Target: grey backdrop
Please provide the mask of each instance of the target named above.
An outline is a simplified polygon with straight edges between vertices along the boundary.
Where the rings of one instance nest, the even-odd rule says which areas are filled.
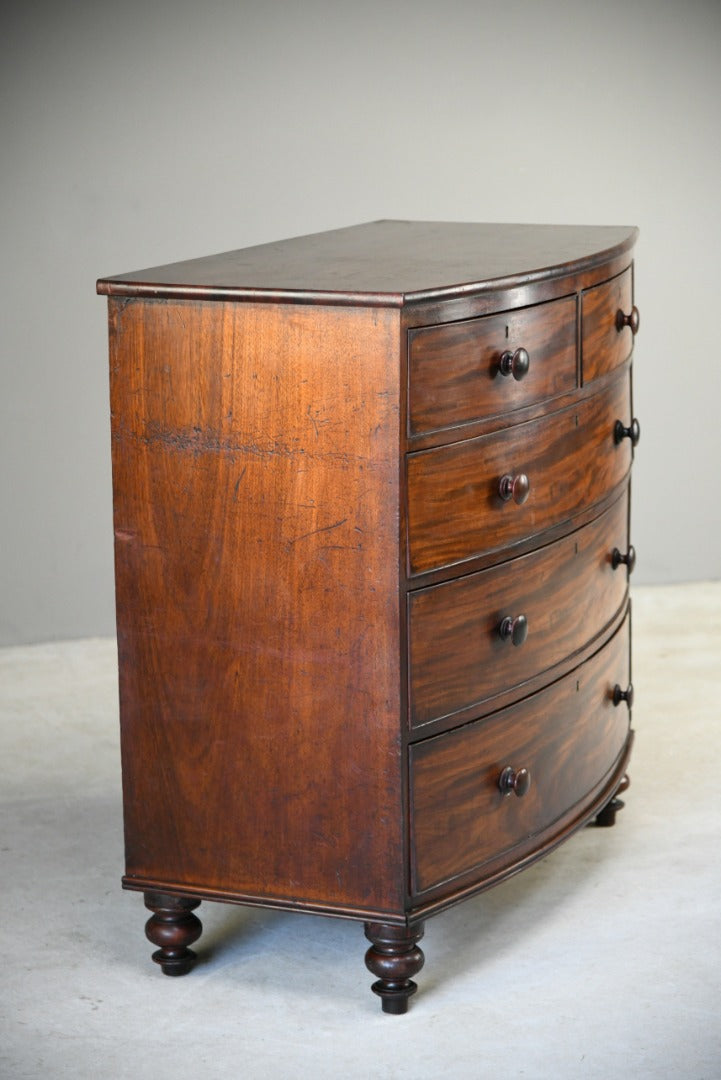
[[[634,474],[634,540],[640,557],[635,580],[646,583],[721,577],[718,268],[721,239],[720,192],[721,4],[716,0],[594,2],[553,0],[370,2],[150,2],[40,4],[27,0],[4,17],[1,50],[2,119],[1,456],[0,643],[113,633],[112,548],[105,302],[94,294],[95,277],[381,217],[640,225],[636,298],[643,317],[636,353],[636,409],[644,429]]]

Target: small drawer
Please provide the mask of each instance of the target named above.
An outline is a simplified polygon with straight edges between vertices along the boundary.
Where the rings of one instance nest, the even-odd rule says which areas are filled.
[[[614,706],[614,686],[628,688],[630,672],[628,619],[614,637],[598,654],[550,687],[484,720],[413,745],[410,749],[410,780],[412,827],[412,889],[416,895],[473,870],[483,880],[482,865],[493,861],[493,870],[513,865],[533,843],[531,839],[550,829],[565,814],[575,809],[581,815],[619,760],[629,735],[629,710],[625,700]],[[508,766],[516,772],[528,770],[531,785],[522,797],[502,792],[498,782]]]
[[[414,435],[462,424],[485,417],[504,414],[560,394],[576,387],[576,298],[569,297],[557,301],[460,322],[410,330],[408,337],[409,365],[409,433]],[[510,353],[505,376],[501,370],[501,357]]]
[[[587,383],[596,378],[612,371],[626,361],[632,352],[634,331],[633,326],[633,290],[632,271],[630,267],[620,275],[582,293],[582,362],[583,382]]]
[[[477,713],[490,698],[521,685],[571,656],[599,636],[621,610],[627,591],[627,566],[613,563],[613,551],[628,552],[628,501],[626,493],[599,518],[574,533],[535,552],[457,580],[419,590],[409,595],[410,719],[414,727],[472,708]]]
[[[603,499],[620,483],[630,468],[632,458],[631,439],[614,440],[614,424],[620,418],[626,426],[631,421],[630,378],[624,375],[600,392],[562,411],[488,435],[407,455],[409,568],[412,576],[519,543],[565,521]],[[516,479],[513,496],[503,500],[501,489]],[[524,478],[529,482],[527,496],[520,506],[515,500],[524,498]]]

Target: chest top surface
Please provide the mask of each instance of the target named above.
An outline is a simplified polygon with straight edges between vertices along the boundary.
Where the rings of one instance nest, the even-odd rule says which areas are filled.
[[[517,286],[590,269],[633,248],[638,230],[625,226],[594,226],[449,223],[385,220],[344,228],[99,279],[97,292],[109,295],[204,299],[235,299],[399,307],[421,301],[459,297],[486,289]]]

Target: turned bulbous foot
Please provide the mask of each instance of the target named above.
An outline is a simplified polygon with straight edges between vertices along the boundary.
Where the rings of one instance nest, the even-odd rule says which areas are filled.
[[[623,778],[616,792],[613,797],[602,809],[597,815],[593,822],[599,827],[611,827],[615,825],[616,814],[625,806],[624,801],[618,798],[619,794],[628,789],[630,785],[630,779],[626,774]]]
[[[366,966],[379,980],[371,988],[381,998],[383,1011],[390,1014],[402,1014],[407,1011],[409,998],[416,992],[417,986],[411,977],[421,970],[425,959],[422,950],[416,945],[424,933],[422,924],[410,930],[405,927],[374,923],[366,923],[365,934],[372,944],[365,957]]]
[[[145,896],[145,906],[154,913],[146,924],[145,930],[146,936],[151,943],[159,947],[152,958],[161,968],[164,974],[171,976],[183,975],[190,971],[197,959],[196,954],[189,948],[202,934],[202,924],[193,911],[201,902],[192,898],[173,896],[168,894],[147,892]]]

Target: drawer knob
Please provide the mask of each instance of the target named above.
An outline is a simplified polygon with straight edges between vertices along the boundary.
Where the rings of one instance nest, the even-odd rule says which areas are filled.
[[[528,628],[527,619],[525,615],[519,615],[515,618],[505,617],[501,622],[498,629],[499,636],[505,641],[511,641],[514,646],[519,646],[523,644],[527,638]]]
[[[512,499],[516,504],[520,505],[525,502],[529,494],[530,486],[528,478],[526,474],[522,473],[515,476],[508,474],[501,477],[498,488],[500,497],[503,501],[508,501]]]
[[[627,702],[629,709],[632,709],[634,698],[634,689],[632,684],[629,684],[627,689],[624,691],[619,684],[615,684],[613,691],[613,702],[614,706],[618,706],[623,701]]]
[[[531,776],[530,771],[526,768],[522,768],[516,771],[510,766],[505,766],[501,773],[498,782],[498,787],[505,797],[513,793],[519,798],[525,796],[529,791],[531,784]]]
[[[621,420],[616,420],[614,428],[614,439],[617,445],[625,438],[630,438],[633,447],[637,446],[640,439],[640,425],[637,419],[633,418],[630,426],[626,427]]]
[[[521,347],[517,349],[512,353],[508,350],[503,352],[499,361],[499,370],[501,375],[506,376],[512,375],[515,381],[521,381],[528,372],[530,364],[530,358],[527,350]]]
[[[640,317],[638,309],[634,304],[631,310],[630,314],[625,314],[622,310],[618,310],[616,318],[616,326],[619,333],[624,327],[628,326],[634,336],[637,334],[640,324]]]
[[[611,561],[613,570],[617,569],[619,565],[624,564],[627,566],[629,575],[633,572],[636,562],[636,554],[634,546],[630,544],[627,553],[623,554],[618,548],[614,548],[612,554]]]

